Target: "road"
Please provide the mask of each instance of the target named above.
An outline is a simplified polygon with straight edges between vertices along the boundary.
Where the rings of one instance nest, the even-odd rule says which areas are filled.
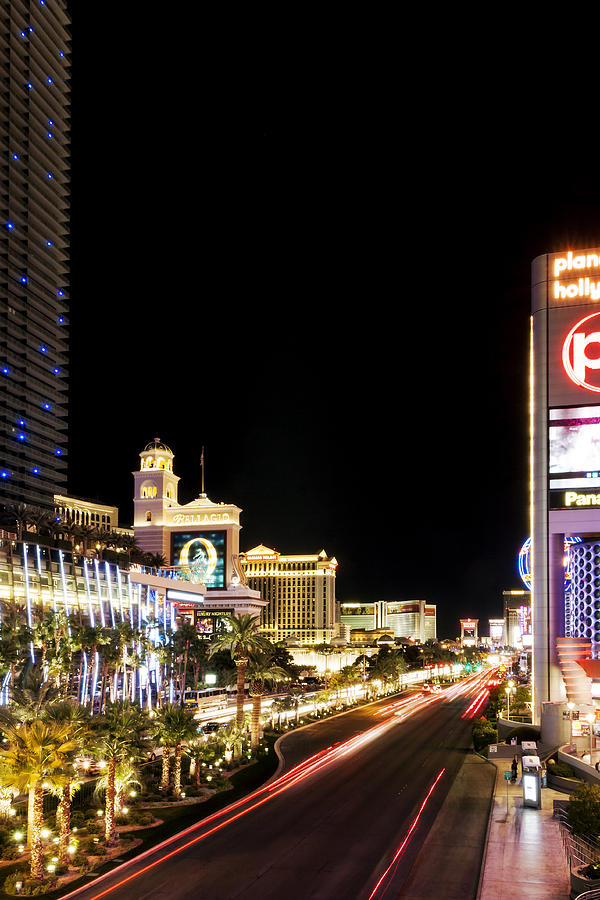
[[[106,897],[112,900],[199,898],[203,900],[325,898],[329,900],[376,900],[381,896],[399,897],[423,843],[466,755],[473,719],[485,697],[481,677],[437,695],[416,693],[378,702],[289,734],[281,744],[285,765],[270,784],[239,803],[197,824],[172,842],[77,893],[78,900]],[[476,886],[478,870],[472,875]]]

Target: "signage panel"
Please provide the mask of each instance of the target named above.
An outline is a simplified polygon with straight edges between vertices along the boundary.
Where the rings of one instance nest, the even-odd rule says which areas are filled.
[[[233,613],[233,609],[215,610],[204,610],[197,610],[195,624],[197,633],[202,637],[210,638],[215,635],[219,635],[231,630],[227,617]]]
[[[592,308],[575,307],[555,308],[550,309],[548,328],[548,369],[549,407],[587,405],[600,401],[600,307],[595,303]]]
[[[225,590],[225,568],[227,533],[223,531],[196,531],[192,532],[171,532],[171,552],[172,564],[179,568],[180,577],[191,582],[204,583],[208,590],[215,589]]]
[[[593,488],[600,492],[600,406],[582,406],[580,407],[566,407],[549,410],[548,446],[550,490],[567,489],[563,504],[556,508],[572,508],[576,500],[576,488],[589,492]]]

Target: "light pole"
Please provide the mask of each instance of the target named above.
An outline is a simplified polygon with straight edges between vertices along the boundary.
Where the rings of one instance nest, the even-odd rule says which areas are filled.
[[[593,740],[593,725],[595,721],[595,713],[590,713],[585,716],[586,721],[589,723],[590,745],[590,766],[594,765],[593,764],[592,758]]]
[[[567,707],[569,711],[570,731],[570,740],[572,740],[573,732],[573,727],[572,723],[573,719],[573,711],[575,705],[573,701],[567,701]]]
[[[510,695],[514,687],[514,682],[510,681],[509,680],[507,688],[506,687],[505,691],[507,695],[507,704],[508,702],[507,715],[509,721],[510,719]]]

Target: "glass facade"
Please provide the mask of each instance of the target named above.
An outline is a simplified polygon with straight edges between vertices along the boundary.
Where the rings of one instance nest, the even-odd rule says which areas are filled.
[[[0,81],[0,131],[2,154],[0,169],[0,462],[0,503],[25,502],[52,508],[54,495],[66,487],[69,240],[70,108],[70,52],[69,21],[64,0],[45,4],[13,0],[0,5],[0,53],[3,77]]]

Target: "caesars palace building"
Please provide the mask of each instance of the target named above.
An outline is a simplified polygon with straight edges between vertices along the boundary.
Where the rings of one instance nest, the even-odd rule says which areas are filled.
[[[532,301],[530,363],[530,511],[532,542],[532,562],[533,690],[534,720],[539,722],[544,704],[570,700],[593,709],[592,684],[600,644],[600,247],[544,254],[532,262]]]

